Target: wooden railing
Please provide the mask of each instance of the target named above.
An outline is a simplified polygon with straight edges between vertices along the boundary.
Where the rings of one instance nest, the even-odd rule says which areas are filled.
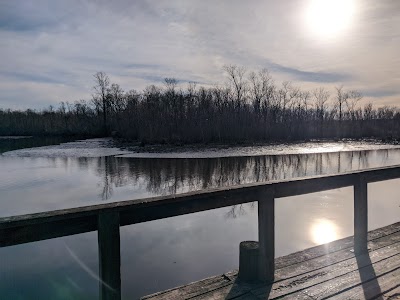
[[[367,249],[368,216],[367,187],[368,183],[400,178],[400,166],[388,167],[358,171],[333,175],[327,175],[251,184],[175,195],[117,202],[32,214],[0,218],[0,247],[4,247],[98,230],[99,267],[100,283],[100,295],[102,299],[120,299],[121,295],[120,258],[120,226],[128,225],[234,205],[249,202],[258,201],[258,212],[260,275],[260,280],[267,282],[272,281],[274,277],[275,203],[276,198],[306,194],[344,187],[354,186],[354,249],[356,254],[365,253]]]

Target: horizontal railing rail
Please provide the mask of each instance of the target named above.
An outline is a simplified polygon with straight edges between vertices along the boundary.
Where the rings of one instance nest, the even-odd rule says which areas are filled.
[[[0,247],[4,247],[98,230],[100,276],[102,280],[100,286],[103,299],[120,299],[120,248],[119,227],[128,225],[230,206],[250,202],[258,201],[259,242],[260,246],[260,279],[264,281],[273,281],[274,267],[274,200],[278,198],[305,194],[352,186],[354,187],[354,247],[356,254],[367,251],[367,184],[374,182],[400,178],[400,165],[387,167],[362,170],[337,174],[316,176],[242,185],[238,186],[191,192],[182,194],[116,202],[31,214],[0,218]]]

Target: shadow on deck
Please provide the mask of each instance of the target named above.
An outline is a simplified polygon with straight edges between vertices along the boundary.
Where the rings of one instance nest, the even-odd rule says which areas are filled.
[[[239,300],[262,299],[369,299],[400,299],[400,222],[369,232],[368,237],[368,244],[369,252],[362,255],[355,255],[353,249],[353,237],[343,239],[275,259],[275,280],[273,284],[251,284],[241,283],[237,277],[237,271],[233,271],[169,290],[141,298],[148,300],[187,299],[235,299]]]

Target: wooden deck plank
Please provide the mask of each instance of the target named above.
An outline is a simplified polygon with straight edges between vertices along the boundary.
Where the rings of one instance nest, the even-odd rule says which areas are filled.
[[[296,299],[304,293],[314,299],[327,299],[332,298],[336,299],[338,295],[348,290],[350,290],[367,281],[374,280],[378,277],[381,277],[400,268],[400,254],[377,262],[371,265],[367,261],[366,255],[360,256],[359,260],[362,267],[359,269],[349,272],[342,276],[333,277],[329,281],[317,284],[310,287],[300,293],[289,294],[281,299]]]
[[[386,259],[386,257],[391,257],[395,255],[396,259],[400,259],[400,243],[397,243],[395,246],[390,248],[386,247],[380,249],[369,254],[362,255],[356,258],[354,257],[318,270],[306,273],[293,278],[280,281],[274,283],[271,290],[268,294],[270,299],[274,299],[285,295],[290,294],[307,289],[319,284],[329,284],[330,281],[350,273],[356,271],[360,268],[364,268],[369,266],[373,263],[378,263]],[[266,288],[263,288],[253,291],[254,294],[264,297],[267,293],[265,292]]]
[[[293,253],[283,257],[278,257],[275,261],[276,265],[276,269],[280,269],[291,265],[300,263],[318,257],[322,257],[329,253],[333,253],[345,249],[352,249],[354,241],[353,236],[342,239],[337,240],[322,246],[321,245],[317,246]],[[368,238],[369,242],[368,246],[369,248],[374,247],[374,240],[400,231],[400,222],[385,227],[376,229],[368,233]]]
[[[223,275],[221,276],[215,276],[199,281],[191,283],[182,287],[179,287],[147,296],[141,299],[151,300],[155,299],[160,300],[185,299],[191,298],[219,288],[223,287],[227,285],[232,285],[231,280]]]
[[[250,292],[246,294],[236,298],[233,299],[237,300],[260,300],[260,298],[254,295]]]
[[[400,269],[395,269],[397,270],[390,271],[386,274],[382,276],[361,284],[351,289],[337,295],[335,295],[335,300],[360,299],[365,299],[384,298],[383,296],[386,292],[386,297],[390,297],[390,293],[393,297],[396,293],[396,291],[393,292],[393,287],[400,286]],[[400,293],[399,298],[400,300]]]
[[[388,291],[383,294],[382,297],[383,300],[400,300],[400,283],[398,283],[395,287]]]
[[[378,295],[374,290],[377,281],[382,286],[381,294],[387,292],[384,299],[390,299],[398,296],[395,287],[400,281],[400,222],[395,224],[369,232],[369,246],[372,250],[367,254],[357,256],[351,251],[353,243],[352,237],[304,250],[278,259],[280,266],[276,271],[275,281],[273,285],[260,284],[256,285],[241,284],[237,279],[237,270],[232,271],[220,276],[214,276],[203,282],[197,282],[165,292],[156,294],[143,298],[152,300],[167,299],[192,299],[196,300],[211,299],[272,299],[276,298],[293,299],[320,299],[342,297],[342,299],[364,299],[364,288],[368,289],[368,295],[374,296]],[[348,295],[342,292],[347,291]],[[376,282],[372,281],[376,278]]]
[[[281,268],[276,271],[277,278],[288,278],[293,277],[316,270],[335,264],[339,263],[343,261],[355,257],[354,252],[351,251],[352,248],[345,248],[345,249],[313,258],[309,259],[305,261],[300,261],[286,267]],[[377,250],[384,247],[400,242],[400,231],[376,239],[369,242],[369,248],[373,251]]]
[[[194,300],[204,300],[209,299],[216,300],[220,300],[227,299],[225,300],[236,299],[242,297],[243,300],[246,299],[257,299],[257,296],[250,294],[251,289],[251,285],[243,285],[234,283],[216,290],[211,291],[207,293],[205,293],[196,297],[192,298]]]

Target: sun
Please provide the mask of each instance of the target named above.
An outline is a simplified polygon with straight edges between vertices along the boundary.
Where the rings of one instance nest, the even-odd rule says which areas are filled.
[[[332,222],[326,219],[320,219],[316,220],[311,229],[311,234],[313,242],[317,244],[323,244],[331,242],[337,239],[337,226]]]
[[[321,38],[329,38],[334,37],[351,27],[354,18],[355,8],[355,0],[309,0],[305,13],[305,23],[311,33]]]

